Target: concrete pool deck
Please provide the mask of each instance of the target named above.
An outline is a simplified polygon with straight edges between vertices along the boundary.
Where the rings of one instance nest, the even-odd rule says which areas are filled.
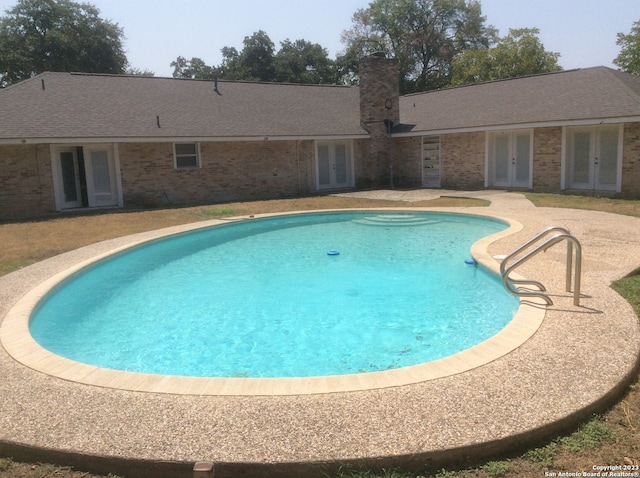
[[[191,476],[194,461],[214,461],[217,476],[318,476],[349,464],[411,469],[432,468],[481,460],[565,431],[612,403],[635,377],[640,349],[640,327],[632,308],[607,286],[640,266],[640,219],[597,212],[533,207],[521,194],[496,191],[465,192],[418,190],[357,192],[352,195],[405,201],[409,209],[412,202],[446,195],[478,197],[492,201],[489,208],[442,208],[446,211],[494,215],[518,221],[524,226],[520,231],[485,245],[487,257],[506,254],[548,226],[566,226],[583,246],[582,296],[580,306],[574,306],[572,294],[564,291],[565,248],[559,244],[521,267],[519,275],[544,282],[554,301],[534,334],[515,350],[469,370],[404,384],[387,384],[369,389],[306,394],[234,395],[176,394],[126,390],[84,384],[46,374],[19,363],[3,348],[0,352],[0,453],[19,459],[65,462],[87,469],[128,476]],[[5,317],[20,299],[46,279],[96,255],[153,235],[145,234],[95,244],[30,266],[0,278],[0,317]]]

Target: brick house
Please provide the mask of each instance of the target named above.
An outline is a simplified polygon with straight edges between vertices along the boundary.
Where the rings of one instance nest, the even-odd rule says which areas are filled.
[[[562,190],[640,198],[640,78],[603,67],[575,70],[442,90],[400,97],[396,60],[373,56],[362,61],[360,87],[255,83],[61,73],[45,73],[0,91],[0,220],[41,215],[57,211],[104,207],[153,207],[307,195],[328,191],[382,187],[418,187],[462,189],[500,188],[558,192]]]

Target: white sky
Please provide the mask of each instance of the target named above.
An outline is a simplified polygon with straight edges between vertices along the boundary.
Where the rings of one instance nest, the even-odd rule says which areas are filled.
[[[328,50],[331,58],[344,49],[340,39],[341,32],[352,26],[351,16],[357,9],[367,7],[370,0],[74,0],[93,4],[101,10],[101,17],[112,21],[124,29],[126,54],[132,67],[151,70],[158,76],[171,76],[173,70],[169,64],[179,56],[187,58],[200,57],[206,64],[214,66],[221,62],[221,48],[231,46],[241,50],[243,38],[261,29],[267,33],[278,49],[281,41],[302,39],[319,44]],[[640,20],[640,0],[481,0],[482,10],[488,24],[497,27],[501,36],[507,36],[509,28],[539,28],[539,37],[547,51],[560,53],[559,64],[566,69],[603,65],[613,67],[612,62],[621,49],[616,45],[617,33],[629,33],[634,22]],[[16,4],[16,0],[0,0],[0,15]]]

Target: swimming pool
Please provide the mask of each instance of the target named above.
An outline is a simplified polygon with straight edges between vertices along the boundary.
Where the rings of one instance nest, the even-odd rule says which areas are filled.
[[[44,348],[69,359],[106,368],[156,374],[204,377],[304,377],[382,371],[436,360],[472,346],[498,333],[511,319],[519,303],[489,273],[465,263],[472,242],[506,228],[506,223],[479,217],[437,213],[342,212],[298,215],[243,221],[158,240],[97,263],[70,277],[45,297],[34,310],[30,323],[31,334]]]

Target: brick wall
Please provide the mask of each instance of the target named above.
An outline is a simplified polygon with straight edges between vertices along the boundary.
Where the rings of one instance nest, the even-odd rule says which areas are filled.
[[[137,206],[154,207],[178,204],[198,204],[250,199],[279,198],[316,193],[315,149],[313,141],[297,141],[223,142],[201,144],[201,169],[175,170],[172,143],[141,143],[119,144],[118,150],[125,207]],[[37,216],[55,212],[55,203],[49,145],[0,145],[0,220]],[[441,187],[455,189],[482,189],[484,185],[485,153],[485,132],[441,135]],[[562,127],[535,128],[534,134],[533,191],[560,192]],[[368,140],[355,140],[353,144],[356,188],[363,189],[389,186],[388,137],[384,135],[378,138],[384,150],[374,155],[375,143]],[[392,148],[394,163],[394,187],[421,187],[421,137],[395,139]],[[640,123],[625,124],[622,175],[622,197],[640,198]]]
[[[149,207],[178,204],[197,204],[252,199],[287,197],[308,193],[315,189],[314,149],[312,141],[262,141],[258,142],[228,142],[200,143],[201,168],[175,170],[172,143],[150,143],[124,144],[119,146],[119,152],[124,202],[125,206],[138,205]]]
[[[440,136],[441,160],[441,184],[442,188],[461,189],[480,189],[484,187],[485,151],[485,132],[474,132],[472,133],[450,134]]]
[[[562,144],[562,127],[550,127],[548,128],[535,128],[533,138],[533,151],[534,151],[532,176],[533,182],[533,190],[540,192],[560,192],[561,186],[561,166]]]
[[[9,145],[0,147],[0,220],[37,216],[55,211],[55,204],[51,165],[51,158],[48,145]]]
[[[394,181],[397,187],[404,188],[418,188],[422,186],[422,137],[411,137],[409,138],[399,138],[394,141],[392,153],[394,158]]]
[[[623,164],[622,167],[622,187],[621,195],[626,198],[640,199],[640,123],[627,123],[624,128]]]

